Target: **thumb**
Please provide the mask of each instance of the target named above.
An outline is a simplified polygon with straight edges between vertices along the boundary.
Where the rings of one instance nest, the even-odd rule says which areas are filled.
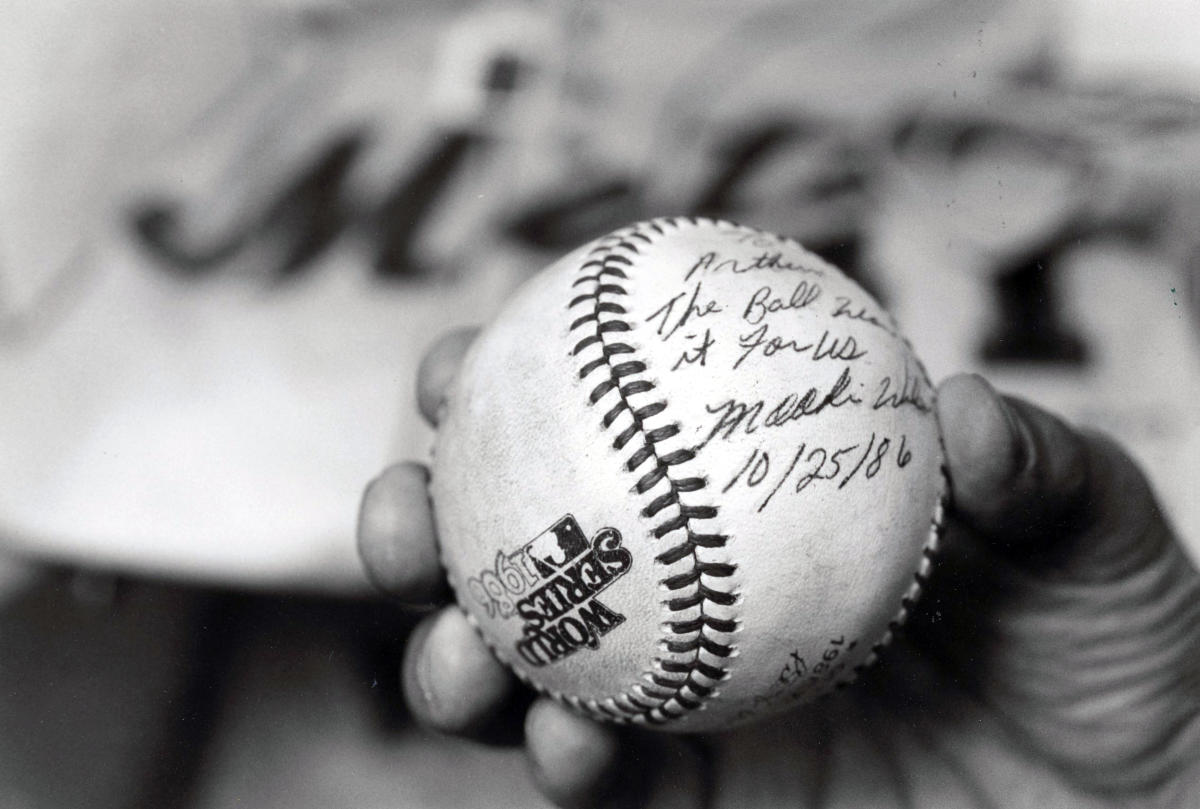
[[[981,376],[959,375],[946,380],[939,389],[939,411],[953,491],[956,517],[986,541],[990,548],[1023,568],[1048,570],[1080,580],[1108,579],[1123,576],[1161,554],[1174,539],[1149,485],[1141,471],[1115,443],[1101,435],[1074,429],[1057,416],[1022,400],[999,395]]]
[[[954,498],[953,518],[966,532],[951,530],[939,584],[930,596],[951,619],[939,634],[927,628],[932,650],[952,665],[1026,742],[1084,787],[1109,792],[1135,792],[1168,782],[1196,759],[1200,732],[1195,688],[1200,681],[1200,578],[1173,535],[1143,474],[1115,443],[1099,435],[1073,429],[1058,418],[1026,402],[997,395],[980,377],[960,376],[945,381],[939,391],[939,410]]]

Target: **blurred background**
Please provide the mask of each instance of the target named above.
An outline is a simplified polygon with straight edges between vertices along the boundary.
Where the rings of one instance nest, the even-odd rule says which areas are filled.
[[[115,0],[0,3],[0,754],[0,807],[539,806],[518,754],[433,737],[414,728],[399,703],[395,668],[412,618],[371,596],[354,553],[354,523],[362,486],[390,461],[427,456],[431,435],[415,415],[415,369],[423,352],[445,329],[486,319],[524,277],[581,242],[640,217],[693,214],[719,216],[791,235],[846,269],[893,310],[936,379],[964,369],[1122,440],[1147,471],[1190,550],[1200,545],[1200,49],[1200,6],[1185,0],[990,0],[523,2],[336,0]]]

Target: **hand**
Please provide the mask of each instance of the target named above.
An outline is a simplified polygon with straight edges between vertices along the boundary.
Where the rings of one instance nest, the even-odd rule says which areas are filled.
[[[382,589],[404,601],[433,607],[408,644],[402,675],[405,695],[416,717],[432,728],[477,739],[525,744],[536,782],[550,799],[562,805],[924,807],[1195,806],[1200,799],[1200,576],[1165,521],[1143,476],[1117,446],[1101,436],[1078,431],[1030,404],[997,395],[981,377],[955,376],[940,385],[938,405],[955,503],[933,580],[903,634],[853,688],[764,724],[701,738],[654,734],[593,723],[549,699],[532,697],[490,653],[450,598],[440,565],[424,466],[404,462],[387,470],[365,491],[359,527],[359,549],[369,574]],[[420,411],[436,425],[439,405],[472,333],[456,333],[439,343],[424,361],[419,381]]]

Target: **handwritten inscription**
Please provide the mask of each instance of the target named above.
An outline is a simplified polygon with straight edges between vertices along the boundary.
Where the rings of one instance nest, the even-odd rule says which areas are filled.
[[[715,340],[711,333],[711,329],[706,328],[703,335],[689,334],[684,337],[689,340],[696,341],[693,345],[682,352],[672,367],[672,371],[686,365],[693,365],[706,366],[709,349],[715,344]]]
[[[664,341],[669,339],[682,327],[692,321],[722,311],[716,301],[702,297],[702,284],[698,281],[690,291],[681,292],[670,299],[646,318],[646,322],[656,322],[656,332]],[[679,305],[686,297],[687,303]]]
[[[758,356],[769,358],[782,354],[787,355],[807,354],[809,359],[816,361],[827,359],[839,361],[852,361],[866,355],[866,350],[860,348],[856,338],[852,336],[832,337],[828,330],[824,331],[816,342],[802,342],[791,339],[785,339],[771,333],[769,325],[764,323],[756,329],[739,337],[738,344],[742,352],[732,366],[735,370],[749,357]]]
[[[723,236],[732,243],[740,244],[762,249],[776,249],[787,244],[787,240],[768,232],[734,228],[723,231]]]
[[[762,429],[778,428],[805,417],[814,416],[826,410],[861,404],[862,399],[851,392],[853,378],[847,366],[827,390],[811,387],[803,393],[791,392],[769,405],[765,400],[744,401],[736,398],[730,398],[714,405],[706,405],[706,410],[716,417],[701,447],[715,439],[727,441],[736,435],[751,435]]]
[[[771,448],[756,447],[741,467],[722,488],[722,494],[740,486],[761,491],[760,486],[766,486],[765,494],[755,510],[761,513],[787,484],[792,494],[799,494],[811,486],[836,483],[836,489],[841,490],[857,479],[872,480],[888,465],[903,471],[912,462],[912,451],[904,433],[897,439],[872,432],[869,438],[833,448],[802,441],[794,451],[781,456],[789,459],[772,467]]]
[[[933,406],[923,375],[913,374],[907,367],[899,377],[887,376],[882,377],[871,406],[876,410],[887,408],[894,409],[912,407],[921,412],[932,412]]]
[[[781,379],[812,380],[806,386],[760,398],[745,397],[737,388],[703,405],[711,419],[702,428],[697,451],[714,441],[726,442],[784,427],[843,408],[865,407],[875,411],[933,411],[933,393],[922,368],[899,347],[892,367],[863,361],[877,351],[879,340],[899,339],[889,317],[864,295],[843,293],[850,284],[808,258],[783,251],[784,243],[763,235],[740,235],[730,241],[745,245],[745,253],[709,251],[685,263],[681,268],[683,282],[642,317],[660,342],[673,346],[669,370],[696,373],[709,369],[768,375]],[[756,273],[798,274],[802,276],[732,287],[725,277]],[[830,466],[819,466],[806,481],[836,476],[841,455],[852,447],[830,449]],[[824,369],[831,364],[842,366],[836,378]],[[878,439],[885,448],[894,440],[886,436]],[[887,337],[872,336],[873,328],[887,333]]]
[[[719,253],[712,251],[701,256],[686,273],[684,280],[689,281],[696,275],[713,275],[721,273],[740,274],[757,272],[796,273],[809,274],[820,277],[826,272],[806,260],[797,261],[785,258],[782,251],[768,251],[760,253],[748,259],[724,256]]]
[[[838,296],[836,300],[836,304],[832,312],[832,318],[845,318],[867,324],[883,330],[893,336],[897,336],[894,328],[882,318],[869,312],[868,307],[857,303],[845,296]]]
[[[674,424],[651,423],[646,432],[688,442],[684,452],[651,442],[631,456],[627,467],[638,476],[638,492],[660,479],[639,466],[654,452],[667,461],[695,462],[698,477],[681,478],[690,487],[712,485],[710,493],[755,553],[778,553],[779,581],[815,569],[835,587],[839,556],[862,550],[864,560],[890,538],[881,531],[873,510],[878,500],[890,507],[926,485],[923,476],[936,468],[935,393],[922,367],[898,333],[891,317],[849,279],[786,242],[763,235],[734,233],[714,251],[696,251],[662,262],[652,280],[631,279],[641,289],[656,289],[655,296],[628,319],[643,328],[612,353],[651,350],[664,386],[670,388]],[[759,683],[759,691],[739,705],[744,718],[807,701],[847,679],[848,670],[865,650],[847,622],[847,634],[798,636],[776,652],[783,658],[776,680]],[[811,523],[799,536],[805,547],[769,547],[784,540],[778,526],[803,524]],[[605,420],[640,418],[641,401],[615,403]],[[651,510],[682,501],[673,490],[657,495]],[[620,373],[627,365],[614,364],[610,387],[622,385]],[[680,506],[680,516],[663,530],[687,522],[688,511]],[[824,615],[807,625],[829,627]]]
[[[762,322],[768,315],[790,310],[799,310],[810,307],[821,297],[822,289],[820,285],[802,279],[791,291],[785,300],[782,295],[777,295],[771,286],[762,286],[754,292],[742,313],[742,318],[751,324],[757,325]]]

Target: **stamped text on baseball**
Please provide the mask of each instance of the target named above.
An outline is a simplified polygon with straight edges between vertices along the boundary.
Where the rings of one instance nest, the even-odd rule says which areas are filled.
[[[498,553],[494,568],[469,579],[466,585],[473,598],[485,608],[489,616],[518,617],[523,620],[523,636],[515,645],[516,651],[529,664],[539,667],[562,659],[585,647],[595,649],[600,638],[625,621],[625,617],[601,602],[597,596],[628,570],[632,563],[632,554],[623,546],[621,534],[614,528],[601,528],[589,542],[573,515],[568,514],[512,554]]]

